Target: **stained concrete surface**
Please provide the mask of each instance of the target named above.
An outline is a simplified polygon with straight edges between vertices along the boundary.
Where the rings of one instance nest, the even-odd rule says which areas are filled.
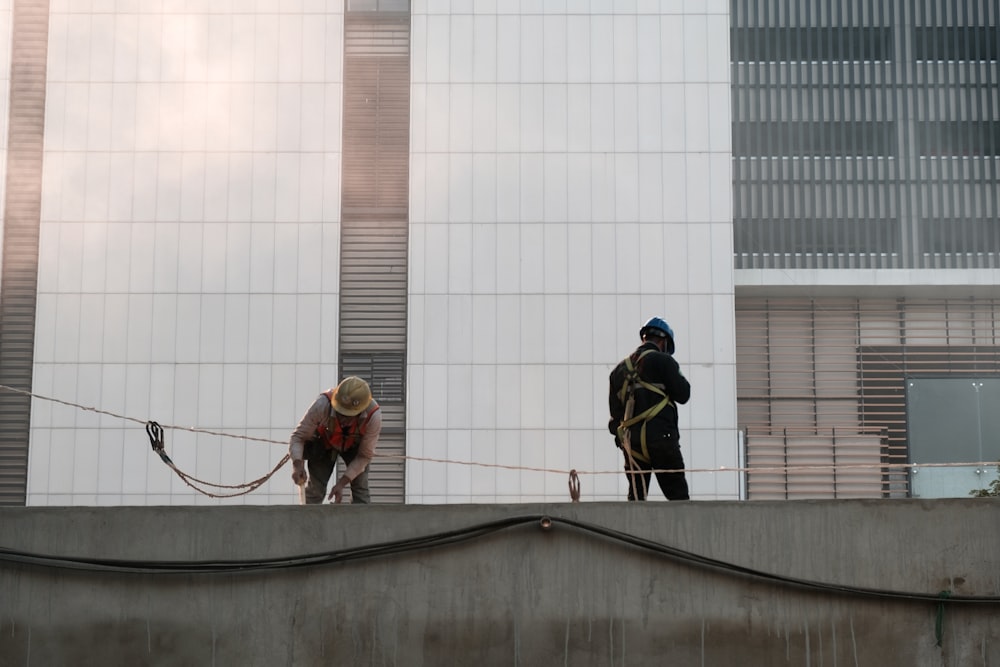
[[[857,501],[625,503],[412,506],[0,508],[0,544],[7,552],[0,566],[0,665],[526,665],[647,665],[1000,666],[1000,604],[987,599],[1000,596],[1000,501],[991,499]],[[166,563],[256,563],[268,559],[288,559],[263,571],[180,573]],[[296,556],[330,554],[364,546],[373,547],[365,559],[302,565]],[[379,546],[445,533],[454,543],[388,554]],[[935,602],[878,596],[882,591],[987,598],[979,602]],[[127,567],[162,566],[158,572],[91,571],[85,559],[112,559]],[[25,553],[66,557],[77,570],[22,561]],[[749,576],[729,566],[800,580],[803,586]],[[478,535],[469,530],[499,520],[513,525]],[[851,590],[815,590],[808,583],[821,582]],[[692,563],[687,554],[713,559],[715,564]],[[621,536],[647,541],[645,547],[623,543]]]

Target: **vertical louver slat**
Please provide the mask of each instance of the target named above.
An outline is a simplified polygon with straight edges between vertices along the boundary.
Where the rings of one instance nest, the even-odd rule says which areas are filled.
[[[35,0],[15,0],[12,10],[12,35],[7,166],[4,209],[2,274],[0,278],[0,384],[30,392],[32,382],[41,192],[41,180],[49,9],[48,2]],[[0,390],[0,505],[25,505],[26,499],[30,414],[30,397]]]
[[[400,503],[405,501],[404,475],[405,433],[405,370],[407,286],[409,165],[409,14],[397,12],[348,12],[345,16],[344,100],[339,352],[341,376],[356,375],[368,380],[383,412],[383,429],[369,477],[373,503]]]
[[[883,498],[883,479],[881,467],[886,451],[884,429],[863,429],[859,432],[838,433],[836,428],[814,432],[808,429],[785,428],[776,430],[751,428],[745,431],[750,471],[747,476],[748,499],[757,500],[783,500],[837,498]]]
[[[862,493],[872,496],[903,497],[910,492],[905,464],[909,463],[905,382],[908,377],[963,377],[1000,375],[1000,302],[996,299],[875,299],[739,298],[736,305],[736,345],[738,420],[747,437],[747,455],[750,468],[771,468],[748,474],[749,498],[837,497]],[[826,466],[826,470],[783,473],[772,469],[790,465]],[[869,467],[847,471],[834,467],[849,461]]]

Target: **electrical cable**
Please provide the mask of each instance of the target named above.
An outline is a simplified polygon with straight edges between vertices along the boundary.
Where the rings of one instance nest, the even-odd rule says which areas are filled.
[[[896,601],[933,603],[938,605],[965,604],[1000,604],[1000,596],[983,596],[912,592],[862,587],[809,580],[767,572],[700,555],[610,528],[572,519],[542,515],[521,515],[473,525],[463,528],[389,542],[304,555],[248,560],[190,561],[142,561],[43,555],[0,547],[0,562],[23,565],[122,574],[232,574],[293,569],[341,564],[355,561],[388,557],[461,543],[513,528],[538,523],[546,533],[561,525],[589,536],[595,536],[690,566],[777,585],[819,592]]]
[[[537,521],[540,517],[531,515],[506,518],[464,528],[390,542],[303,555],[247,560],[191,561],[143,561],[44,555],[0,547],[0,562],[5,562],[54,568],[125,574],[187,574],[232,573],[292,569],[310,566],[330,565],[364,559],[384,557],[466,541],[511,527]]]
[[[939,603],[946,602],[1000,604],[1000,596],[963,596],[953,595],[944,600],[937,594],[931,594],[868,588],[814,581],[765,572],[700,555],[612,529],[560,517],[557,521],[600,536],[698,567],[722,571],[732,575],[739,575],[780,585],[818,591],[884,599]]]

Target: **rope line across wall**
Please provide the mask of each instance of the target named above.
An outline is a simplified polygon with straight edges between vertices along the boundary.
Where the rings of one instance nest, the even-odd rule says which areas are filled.
[[[256,490],[289,461],[287,452],[268,474],[252,481],[236,485],[224,485],[201,480],[185,473],[166,455],[163,434],[163,430],[176,430],[283,446],[287,446],[287,441],[256,437],[188,426],[171,425],[158,423],[23,390],[0,384],[0,390],[26,395],[34,398],[143,425],[146,429],[154,452],[189,486],[199,492],[214,498],[232,497],[246,494]],[[944,463],[848,463],[759,467],[723,466],[712,468],[655,469],[650,472],[717,473],[786,473],[790,471],[831,471],[873,469],[879,470],[966,467],[970,466],[993,467],[999,464],[995,461]],[[578,489],[578,475],[622,475],[622,469],[588,471],[577,468],[565,469],[481,462],[397,454],[376,454],[376,458],[393,459],[424,462],[566,475]],[[233,490],[229,493],[216,493],[203,489],[198,485],[221,489]]]

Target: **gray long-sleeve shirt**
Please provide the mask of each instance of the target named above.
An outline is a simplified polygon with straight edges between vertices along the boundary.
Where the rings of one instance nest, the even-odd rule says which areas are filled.
[[[363,420],[367,417],[365,411],[354,417],[348,417],[335,412],[332,407],[329,398],[324,394],[320,394],[302,417],[298,425],[290,436],[289,453],[293,460],[303,460],[305,442],[314,438],[318,427],[323,423],[329,431],[354,422]],[[365,469],[372,459],[382,426],[382,411],[378,407],[370,416],[358,447],[358,453],[343,473],[352,481]]]

